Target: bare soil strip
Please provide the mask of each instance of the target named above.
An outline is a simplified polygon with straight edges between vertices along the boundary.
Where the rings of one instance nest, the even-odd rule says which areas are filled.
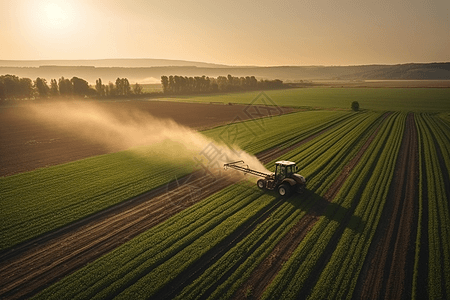
[[[317,202],[298,223],[294,225],[290,231],[285,235],[274,249],[252,273],[249,278],[235,294],[233,299],[246,299],[245,294],[250,287],[252,291],[252,298],[257,299],[261,297],[265,289],[272,281],[278,273],[283,265],[290,257],[299,244],[314,225],[337,194],[351,171],[357,164],[377,134],[380,128],[382,123],[380,123],[376,130],[367,140],[352,160],[345,166],[340,174],[327,191],[322,200]],[[321,265],[330,259],[324,256],[319,264]],[[314,281],[318,275],[316,274],[310,281]],[[383,121],[389,115],[385,113]],[[311,284],[305,284],[308,286]]]
[[[417,181],[419,172],[418,155],[418,140],[413,114],[408,114],[402,142],[396,165],[396,172],[394,176],[380,222],[369,250],[368,258],[365,262],[357,284],[354,299],[411,299],[413,277],[415,241],[417,225],[418,194]]]
[[[110,251],[143,232],[199,201],[231,184],[231,180],[223,179],[217,180],[208,175],[199,173],[188,179],[190,183],[186,184],[181,180],[156,189],[68,226],[19,245],[0,254],[0,298],[13,299],[28,297],[34,295],[48,286]],[[282,150],[275,148],[273,155],[269,155],[270,151],[264,153],[263,162],[268,162],[289,151],[290,147]],[[198,186],[202,187],[200,194],[192,198],[191,186]],[[297,147],[306,142],[307,139],[292,146]],[[234,237],[241,236],[238,231]],[[230,240],[229,245],[235,243]],[[245,227],[240,229],[245,231]]]
[[[61,164],[93,156],[110,153],[124,149],[118,144],[116,149],[112,150],[97,142],[83,138],[74,133],[70,133],[55,126],[49,126],[38,121],[32,112],[23,107],[0,108],[0,176],[8,176],[41,168]],[[244,111],[248,107],[244,105],[225,105],[171,102],[161,101],[118,101],[116,102],[95,102],[102,109],[120,118],[132,115],[137,111],[141,113],[148,113],[155,117],[165,119],[172,119],[179,124],[198,130],[228,124],[238,118],[243,121],[253,117]],[[271,111],[266,108],[256,106],[259,112],[258,118],[271,116]],[[284,114],[296,111],[292,108],[282,107],[278,112]]]

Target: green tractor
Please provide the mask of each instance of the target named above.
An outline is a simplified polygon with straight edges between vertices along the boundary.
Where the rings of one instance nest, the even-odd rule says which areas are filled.
[[[306,180],[303,176],[296,173],[298,169],[295,162],[287,161],[277,161],[275,164],[275,173],[271,173],[269,174],[250,169],[242,160],[230,163],[224,164],[224,169],[231,168],[246,173],[257,176],[262,178],[257,181],[257,185],[260,189],[277,190],[281,196],[287,196],[294,192],[301,193],[304,191],[306,184]]]

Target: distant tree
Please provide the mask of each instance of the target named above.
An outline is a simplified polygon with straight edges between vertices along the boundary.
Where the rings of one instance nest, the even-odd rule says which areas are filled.
[[[122,95],[122,82],[120,78],[117,78],[115,82],[115,88],[117,92],[117,95]]]
[[[98,96],[102,97],[106,96],[106,88],[104,84],[103,85],[102,81],[100,77],[97,81],[96,79],[96,84],[95,89]]]
[[[58,96],[59,92],[58,85],[58,81],[57,83],[56,79],[51,79],[50,86],[50,94],[53,98],[54,97]]]
[[[107,84],[109,85],[105,85],[105,96],[110,97],[108,96],[113,97],[118,95],[118,90],[117,92],[116,85],[112,82],[111,81]]]
[[[35,86],[38,92],[39,96],[39,97],[44,98],[48,97],[50,89],[47,84],[46,79],[40,78],[38,77],[35,81]]]
[[[65,77],[61,77],[58,81],[59,88],[59,92],[61,96],[63,96],[67,97],[72,95],[73,93],[73,87],[72,82],[68,79],[63,78]]]
[[[351,109],[355,111],[359,111],[359,107],[360,107],[358,102],[357,101],[353,101],[351,105]]]
[[[161,76],[161,82],[163,89],[163,93],[168,93],[169,89],[168,91],[169,85],[169,80],[167,76]]]
[[[83,79],[77,77],[73,77],[70,81],[72,82],[73,90],[73,94],[80,96],[86,96],[91,94],[91,93],[88,82]]]
[[[122,79],[123,83],[122,82],[123,90],[123,95],[127,96],[128,95],[131,93],[131,86],[127,78],[124,78]]]
[[[133,93],[137,95],[143,94],[142,93],[142,89],[143,89],[141,85],[137,83],[133,86]]]
[[[19,81],[19,88],[20,92],[19,94],[20,98],[25,98],[29,99],[33,97],[34,96],[33,83],[31,79],[29,78],[20,78]]]
[[[170,75],[169,78],[168,89],[169,93],[174,93],[175,91],[175,83],[174,76]]]
[[[0,75],[0,100],[29,98],[33,97],[34,93],[33,81],[28,78],[19,78],[18,76],[12,75],[6,74],[8,75]]]
[[[117,95],[122,95],[126,96],[130,94],[131,90],[131,87],[127,78],[117,78],[115,83],[116,87]]]

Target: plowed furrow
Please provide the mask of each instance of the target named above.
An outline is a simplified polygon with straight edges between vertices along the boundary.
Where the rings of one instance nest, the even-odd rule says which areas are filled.
[[[380,222],[369,250],[368,258],[363,267],[354,295],[354,299],[411,299],[413,274],[414,248],[417,224],[417,218],[416,213],[418,205],[418,191],[417,187],[418,169],[418,155],[417,134],[413,114],[408,114],[404,135],[396,164],[396,173],[393,179]]]

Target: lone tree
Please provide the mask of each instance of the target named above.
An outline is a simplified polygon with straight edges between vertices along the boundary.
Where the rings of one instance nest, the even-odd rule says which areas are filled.
[[[352,110],[357,111],[359,111],[359,103],[357,101],[353,101],[351,105]]]

